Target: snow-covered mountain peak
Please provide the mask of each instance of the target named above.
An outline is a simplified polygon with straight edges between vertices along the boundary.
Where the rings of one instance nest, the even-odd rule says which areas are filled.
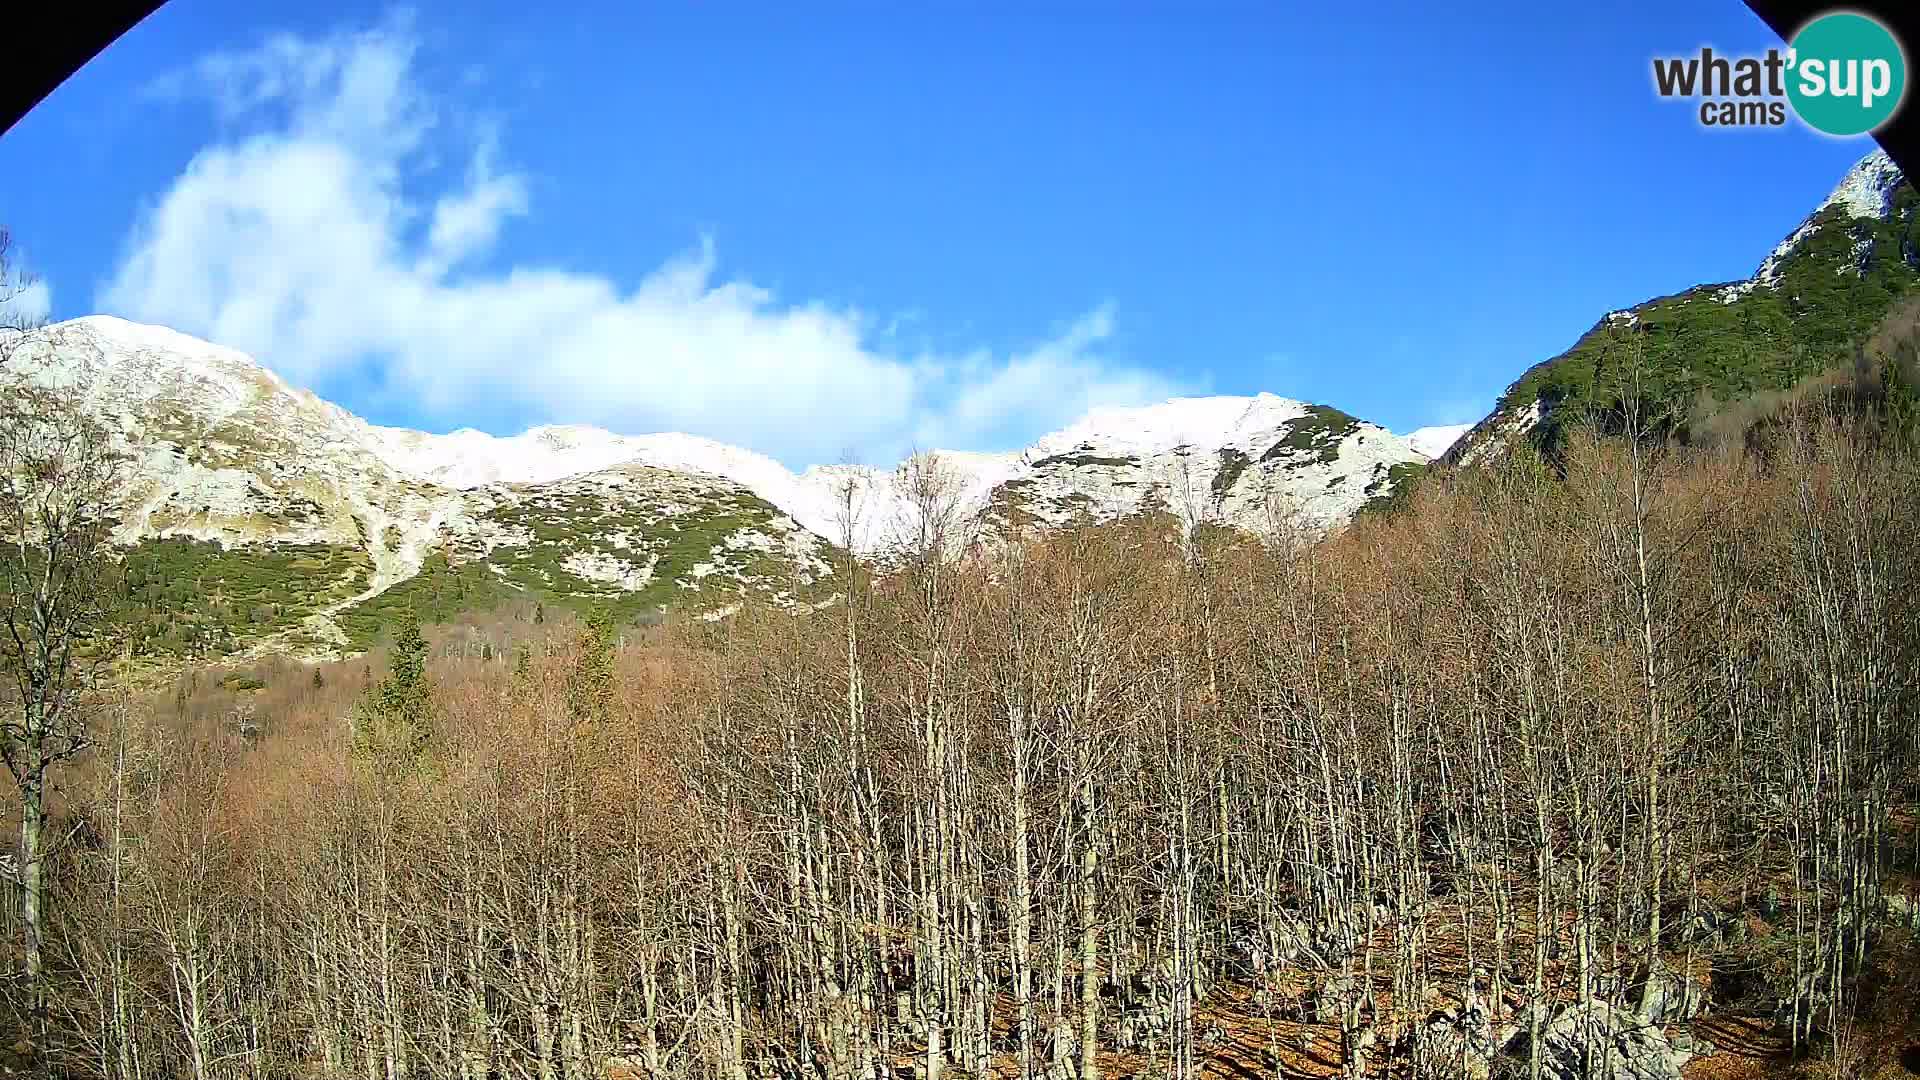
[[[1724,287],[1718,295],[1722,302],[1730,302],[1760,286],[1772,286],[1778,282],[1782,263],[1818,229],[1818,217],[1830,208],[1840,208],[1849,218],[1885,218],[1891,213],[1894,193],[1904,181],[1904,173],[1883,149],[1875,149],[1852,167],[1823,202],[1791,233],[1777,245],[1757,270],[1754,278]]]
[[[12,361],[47,384],[74,382],[94,388],[102,379],[120,386],[148,381],[162,386],[201,381],[237,390],[293,393],[281,379],[240,351],[200,340],[165,327],[135,323],[112,316],[96,315],[70,320],[28,337]]]
[[[1181,397],[1146,406],[1094,408],[1078,422],[1038,439],[1029,451],[1029,457],[1039,457],[1084,447],[1147,454],[1173,453],[1183,448],[1193,451],[1212,451],[1248,436],[1270,431],[1307,414],[1309,405],[1265,392],[1252,396]]]
[[[1852,167],[1818,209],[1823,209],[1836,205],[1844,208],[1851,217],[1868,217],[1883,218],[1890,212],[1894,193],[1904,178],[1900,168],[1883,149],[1875,149]]]

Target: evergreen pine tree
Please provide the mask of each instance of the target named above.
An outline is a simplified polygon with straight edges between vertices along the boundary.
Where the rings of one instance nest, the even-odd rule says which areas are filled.
[[[604,718],[610,709],[613,698],[613,666],[617,632],[611,610],[599,607],[588,618],[579,640],[579,652],[569,679],[567,689],[570,711],[576,720],[596,720]]]
[[[428,645],[411,610],[403,612],[394,635],[387,676],[365,691],[355,712],[354,747],[356,754],[371,759],[383,767],[415,760],[432,740],[434,707],[431,684],[426,675]]]

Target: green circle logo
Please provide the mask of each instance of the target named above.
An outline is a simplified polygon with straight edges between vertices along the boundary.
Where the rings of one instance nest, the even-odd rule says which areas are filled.
[[[1906,61],[1900,45],[1889,30],[1871,17],[1849,12],[1837,12],[1818,17],[1802,28],[1791,41],[1787,94],[1798,116],[1810,126],[1829,135],[1850,136],[1871,132],[1887,121],[1900,105],[1906,86]]]

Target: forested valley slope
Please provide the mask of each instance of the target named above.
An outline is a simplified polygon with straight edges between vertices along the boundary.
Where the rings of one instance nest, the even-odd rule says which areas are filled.
[[[1274,398],[1192,400],[1086,422],[1013,456],[928,455],[898,470],[790,472],[725,449],[556,428],[515,442],[379,430],[220,351],[103,319],[63,325],[80,352],[14,350],[34,370],[0,415],[13,507],[54,508],[9,535],[10,749],[26,856],[6,878],[8,1066],[92,1077],[788,1080],[1189,1077],[1895,1077],[1920,1073],[1920,604],[1917,251],[1914,189],[1870,157],[1749,282],[1707,287],[1608,317],[1566,355],[1533,370],[1445,457],[1332,409]],[[232,626],[233,557],[248,559],[265,630],[207,642],[206,612]],[[72,604],[27,586],[71,564]],[[129,498],[87,467],[132,461]],[[889,508],[871,533],[834,505]]]

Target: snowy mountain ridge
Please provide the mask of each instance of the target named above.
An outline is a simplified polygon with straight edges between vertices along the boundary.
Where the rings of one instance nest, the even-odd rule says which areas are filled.
[[[628,436],[585,425],[548,425],[505,437],[465,428],[444,435],[376,425],[283,380],[245,354],[171,330],[104,316],[88,316],[49,328],[49,337],[64,344],[22,365],[43,382],[80,384],[97,407],[116,416],[129,435],[169,439],[183,423],[219,444],[223,425],[240,424],[298,451],[263,464],[274,470],[300,466],[321,475],[361,472],[377,483],[425,485],[462,492],[498,485],[538,485],[630,464],[725,478],[758,494],[818,536],[842,540],[848,484],[858,505],[855,549],[871,550],[885,544],[911,516],[898,467],[815,466],[796,474],[766,455],[696,435],[669,433]],[[1008,482],[1040,481],[1040,497],[1086,494],[1097,519],[1139,510],[1143,502],[1115,491],[1116,484],[1169,494],[1179,471],[1210,486],[1221,477],[1221,463],[1249,453],[1275,462],[1274,443],[1303,420],[1329,416],[1362,449],[1344,464],[1323,445],[1291,471],[1323,474],[1310,493],[1303,482],[1285,484],[1304,517],[1322,528],[1338,524],[1361,504],[1377,469],[1432,458],[1450,429],[1421,429],[1418,444],[1335,411],[1262,392],[1257,395],[1176,398],[1151,406],[1102,408],[1014,453],[932,450],[929,455],[957,480],[962,506],[977,513]],[[1229,491],[1247,469],[1228,466],[1229,475],[1199,516],[1253,523],[1258,514],[1234,514]],[[1328,496],[1356,467],[1369,475],[1343,495]],[[1118,468],[1138,476],[1117,478],[1098,471]]]
[[[537,427],[517,436],[499,437],[466,429],[443,436],[389,428],[374,429],[387,461],[398,470],[457,489],[499,483],[545,483],[578,473],[625,463],[726,477],[753,490],[815,533],[838,543],[846,540],[849,485],[854,509],[853,547],[869,553],[898,538],[916,517],[903,469],[860,466],[814,466],[796,474],[765,455],[698,436],[677,433],[625,436],[588,426]],[[1034,489],[1022,495],[1025,503],[1059,502],[1061,513],[1039,515],[1045,523],[1062,524],[1074,502],[1099,521],[1143,510],[1156,492],[1169,501],[1183,467],[1189,480],[1211,485],[1221,474],[1222,451],[1261,454],[1315,407],[1265,393],[1259,395],[1180,398],[1145,407],[1096,409],[1074,424],[1042,437],[1025,450],[1005,453],[935,450],[927,454],[951,478],[963,516],[979,515],[1009,483]],[[1365,425],[1357,443],[1375,445],[1341,466],[1330,460],[1313,499],[1303,500],[1300,510],[1315,526],[1329,527],[1349,517],[1366,496],[1326,497],[1327,481],[1358,466],[1369,470],[1434,457],[1375,425]],[[1197,517],[1253,525],[1258,514],[1232,512],[1239,504],[1224,499],[1198,508]]]
[[[587,426],[540,426],[516,436],[500,437],[468,429],[442,435],[392,428],[372,428],[382,457],[398,471],[456,489],[500,483],[548,483],[575,474],[627,463],[727,477],[754,491],[818,535],[838,543],[845,542],[849,484],[854,508],[853,547],[867,553],[891,543],[915,518],[901,467],[813,466],[797,474],[765,455],[699,436],[677,433],[626,436]],[[1076,423],[1041,438],[1025,450],[1005,453],[935,450],[928,454],[955,481],[957,501],[965,515],[979,514],[1008,482],[1035,485],[1028,501],[1085,499],[1084,505],[1096,520],[1120,516],[1142,509],[1145,501],[1122,488],[1171,491],[1184,456],[1189,477],[1210,484],[1218,477],[1221,450],[1264,453],[1291,423],[1309,415],[1313,406],[1265,393],[1257,395],[1178,398],[1146,407],[1096,409]],[[1365,425],[1379,452],[1363,455],[1366,466],[1407,462],[1437,456],[1372,425]],[[1323,527],[1338,523],[1366,500],[1362,497],[1306,500],[1305,517]],[[1200,508],[1201,518],[1225,517],[1251,526],[1254,516],[1221,513],[1224,504]],[[1445,447],[1434,436],[1454,429],[1424,429],[1423,445]],[[1074,470],[1062,459],[1086,459]]]
[[[3,377],[72,388],[137,457],[136,481],[120,533],[124,544],[185,541],[219,552],[305,546],[365,569],[350,587],[306,590],[327,600],[300,610],[307,642],[317,647],[351,644],[341,621],[431,567],[481,566],[499,586],[541,595],[600,596],[660,609],[695,599],[712,609],[745,592],[794,603],[815,585],[830,590],[833,546],[874,554],[913,533],[930,474],[968,539],[992,541],[1068,525],[1157,512],[1260,529],[1284,518],[1313,532],[1335,528],[1425,464],[1433,451],[1334,409],[1266,394],[1183,398],[1135,408],[1102,408],[1014,453],[937,450],[894,468],[831,464],[794,472],[766,455],[691,434],[627,435],[579,425],[551,425],[504,437],[465,428],[444,435],[375,425],[284,380],[246,354],[165,328],[91,315],[45,328],[12,349]]]

